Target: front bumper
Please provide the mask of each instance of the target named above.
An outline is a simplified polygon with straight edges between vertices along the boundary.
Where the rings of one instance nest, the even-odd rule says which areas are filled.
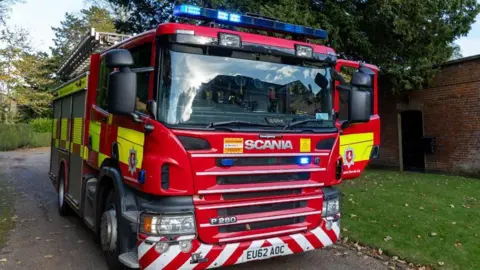
[[[174,245],[170,246],[167,252],[160,254],[155,251],[155,241],[159,241],[157,237],[150,237],[139,243],[138,250],[139,265],[141,269],[149,269],[153,270],[160,269],[202,269],[220,267],[246,262],[243,255],[245,250],[263,247],[280,245],[285,244],[286,248],[284,255],[288,255],[325,247],[334,243],[339,239],[340,233],[340,220],[334,222],[328,230],[326,225],[327,221],[324,218],[321,225],[313,230],[279,237],[274,237],[258,240],[235,243],[231,243],[220,245],[209,245],[201,243],[198,239],[193,240],[193,246],[190,252],[186,253],[180,251],[178,245]]]

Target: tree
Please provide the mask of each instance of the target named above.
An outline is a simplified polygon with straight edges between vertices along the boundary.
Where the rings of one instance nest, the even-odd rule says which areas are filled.
[[[12,63],[21,58],[23,53],[30,50],[28,39],[28,32],[20,28],[6,28],[1,31],[2,43],[0,49],[0,106],[0,118],[2,122],[8,123],[13,122],[16,114],[16,104],[13,98],[14,91],[18,81],[19,77],[14,74],[15,68]]]
[[[390,89],[394,92],[399,92],[422,89],[423,85],[431,80],[436,72],[435,68],[452,57],[456,51],[453,41],[466,35],[480,10],[480,5],[474,0],[445,0],[439,1],[429,0],[423,1],[401,0],[240,0],[213,0],[209,1],[193,0],[182,1],[164,0],[96,0],[110,3],[115,6],[125,8],[131,17],[126,21],[115,20],[115,26],[123,32],[130,33],[138,33],[153,28],[160,23],[172,20],[172,8],[175,2],[195,4],[208,7],[222,8],[244,12],[248,11],[257,13],[283,21],[325,29],[329,31],[329,39],[325,42],[331,46],[344,58],[372,63],[380,67],[383,80],[383,89]]]
[[[20,2],[20,0],[0,0],[0,24],[5,24],[7,17],[8,19],[8,14],[10,11],[10,6],[14,4],[15,3]]]
[[[60,27],[52,27],[52,29],[55,33],[54,46],[50,48],[52,53],[53,58],[52,62],[56,71],[64,61],[65,62],[75,47],[88,32],[91,28],[95,28],[98,32],[116,32],[112,16],[108,10],[95,6],[91,6],[90,8],[81,10],[79,15],[71,13],[66,13],[65,18],[61,23]]]
[[[34,117],[48,116],[50,112],[50,108],[51,96],[48,92],[53,82],[51,75],[51,69],[48,68],[49,58],[48,54],[35,52],[29,46],[30,42],[29,35],[23,28],[7,28],[1,31],[4,41],[0,50],[0,68],[2,71],[0,74],[0,88],[2,94],[0,100],[0,119],[6,123],[10,123],[20,120],[25,120]]]
[[[54,81],[52,77],[52,71],[49,67],[50,61],[48,54],[41,52],[23,52],[20,58],[17,59],[12,63],[14,70],[12,75],[17,78],[12,99],[17,103],[19,119],[21,121],[39,117],[51,117],[51,108],[50,108],[52,96],[49,90],[53,87]]]

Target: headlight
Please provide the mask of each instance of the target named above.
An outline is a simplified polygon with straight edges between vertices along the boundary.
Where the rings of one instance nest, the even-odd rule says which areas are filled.
[[[339,197],[335,197],[328,200],[325,200],[323,203],[322,214],[323,217],[334,216],[340,212],[340,199]]]
[[[193,215],[162,215],[142,214],[141,219],[141,232],[146,234],[153,235],[174,235],[195,234],[195,223]]]

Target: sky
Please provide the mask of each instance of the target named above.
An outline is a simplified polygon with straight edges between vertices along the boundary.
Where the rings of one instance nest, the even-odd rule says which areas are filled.
[[[79,12],[85,5],[85,0],[24,0],[23,3],[13,5],[9,22],[8,20],[9,25],[16,25],[28,30],[32,37],[33,47],[36,49],[49,52],[49,47],[53,45],[52,39],[55,33],[51,30],[51,26],[58,27],[66,12]],[[477,22],[472,25],[472,28],[468,36],[460,38],[456,42],[461,48],[462,55],[465,57],[473,55],[480,54],[480,14],[477,18]]]

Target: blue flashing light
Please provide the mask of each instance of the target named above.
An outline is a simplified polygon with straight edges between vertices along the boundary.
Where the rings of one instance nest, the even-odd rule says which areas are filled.
[[[214,21],[223,24],[235,25],[240,27],[270,31],[302,36],[307,37],[321,39],[326,39],[328,36],[328,32],[324,30],[299,25],[295,25],[273,20],[252,16],[243,15],[217,10],[189,5],[179,5],[174,8],[174,16],[201,20]]]
[[[229,20],[232,22],[239,23],[241,22],[241,15],[231,13],[230,16]]]
[[[300,165],[306,165],[310,163],[310,157],[300,157],[298,161]]]
[[[174,15],[177,13],[181,14],[181,13],[193,15],[199,16],[201,14],[202,8],[196,6],[188,5],[180,5],[174,8]]]
[[[138,174],[138,181],[140,184],[144,184],[145,182],[145,177],[146,173],[145,170],[140,170]]]
[[[221,163],[222,166],[233,166],[234,161],[232,160],[234,159],[222,159],[220,163]]]
[[[228,20],[229,18],[229,13],[221,11],[218,11],[217,19],[218,18],[220,20]]]

